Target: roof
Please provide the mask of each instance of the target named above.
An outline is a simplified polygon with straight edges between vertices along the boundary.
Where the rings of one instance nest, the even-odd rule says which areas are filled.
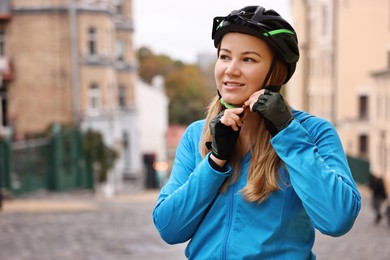
[[[187,127],[186,125],[171,125],[168,127],[167,138],[167,147],[176,147],[179,143]]]

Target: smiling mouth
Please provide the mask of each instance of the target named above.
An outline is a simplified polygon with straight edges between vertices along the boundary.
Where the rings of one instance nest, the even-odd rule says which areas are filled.
[[[244,86],[244,84],[232,82],[224,82],[224,85],[230,87],[239,87]]]

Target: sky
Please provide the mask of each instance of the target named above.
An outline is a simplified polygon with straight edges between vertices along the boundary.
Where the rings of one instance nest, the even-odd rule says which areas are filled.
[[[211,37],[212,20],[216,16],[226,16],[233,10],[241,8],[248,5],[261,5],[267,9],[273,9],[279,13],[282,17],[291,22],[291,18],[289,4],[289,0],[245,0],[241,1],[235,0],[133,0],[134,34],[134,43],[136,48],[144,46],[149,48],[156,54],[166,54],[172,58],[191,63],[196,62],[197,55],[201,53],[210,53],[214,55],[215,51]]]

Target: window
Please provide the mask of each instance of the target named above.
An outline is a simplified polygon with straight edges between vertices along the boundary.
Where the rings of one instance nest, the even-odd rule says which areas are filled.
[[[99,108],[100,102],[100,92],[99,88],[97,84],[94,83],[90,85],[89,92],[89,108],[93,109],[95,110]]]
[[[119,87],[118,96],[118,100],[120,108],[125,108],[126,106],[126,98],[127,90],[125,86],[121,86]]]
[[[117,40],[116,43],[116,59],[119,61],[123,61],[125,56],[125,44],[123,40]]]
[[[131,138],[130,134],[126,131],[123,131],[122,134],[122,142],[124,150],[125,155],[124,156],[124,167],[125,169],[129,169],[131,165],[130,163],[131,155]]]
[[[123,13],[123,0],[116,0],[116,12],[117,14],[122,15]]]
[[[5,55],[5,34],[4,30],[1,30],[0,28],[0,57]]]
[[[379,163],[380,167],[384,173],[387,169],[387,160],[386,162],[387,157],[386,140],[386,133],[385,131],[381,131],[380,135],[379,150]]]
[[[95,55],[97,52],[97,32],[95,28],[94,27],[90,27],[88,33],[88,51],[89,55]]]
[[[328,8],[324,3],[321,7],[321,14],[322,18],[321,29],[321,33],[322,35],[326,35],[328,32],[328,23],[329,25],[328,16]]]
[[[359,118],[362,119],[367,119],[368,117],[368,97],[365,95],[359,97]]]
[[[367,158],[368,156],[368,136],[366,135],[360,135],[359,138],[359,153],[360,157]]]
[[[387,120],[390,119],[390,97],[388,96],[386,96],[385,99],[385,114],[384,118]]]

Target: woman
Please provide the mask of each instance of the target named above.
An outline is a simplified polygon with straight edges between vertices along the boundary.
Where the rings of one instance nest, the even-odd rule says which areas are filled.
[[[219,95],[211,102],[206,119],[195,122],[188,127],[179,145],[170,179],[162,189],[153,213],[153,220],[163,239],[170,244],[180,243],[190,240],[185,253],[188,259],[316,259],[312,249],[314,241],[314,228],[330,236],[341,236],[350,230],[360,210],[360,195],[352,178],[340,140],[333,126],[327,121],[290,108],[279,93],[280,87],[288,81],[294,72],[299,55],[295,31],[277,12],[258,6],[249,6],[233,12],[227,17],[215,17],[212,35],[218,54],[215,70],[215,79]]]

